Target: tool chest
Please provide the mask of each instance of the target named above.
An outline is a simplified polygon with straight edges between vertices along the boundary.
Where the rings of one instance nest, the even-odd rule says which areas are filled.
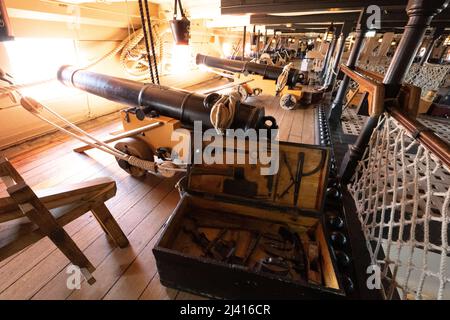
[[[153,250],[161,282],[165,286],[213,298],[230,299],[298,299],[343,298],[345,294],[333,250],[329,242],[329,231],[323,217],[324,205],[330,160],[330,149],[326,147],[280,142],[279,146],[278,169],[274,175],[261,175],[262,164],[214,164],[192,164],[188,170],[185,192],[166,225],[162,235]],[[223,151],[235,155],[243,152],[248,158],[250,153],[236,149]]]

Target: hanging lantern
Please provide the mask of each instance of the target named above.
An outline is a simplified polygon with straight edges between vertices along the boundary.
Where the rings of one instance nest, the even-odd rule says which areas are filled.
[[[172,33],[174,40],[177,45],[189,45],[190,33],[190,22],[185,15],[182,7],[181,0],[175,0],[174,11],[174,18],[170,21],[170,25]],[[177,4],[179,5],[182,18],[177,20]]]

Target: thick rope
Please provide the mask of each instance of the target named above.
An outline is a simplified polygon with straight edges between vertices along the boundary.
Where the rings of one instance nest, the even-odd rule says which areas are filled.
[[[290,63],[283,67],[283,70],[279,76],[276,83],[276,95],[277,95],[283,90],[287,83],[289,75],[289,73],[293,65],[294,64]]]
[[[131,165],[137,167],[155,174],[159,174],[165,177],[171,177],[177,172],[183,172],[187,170],[181,168],[170,162],[173,165],[169,165],[167,160],[161,163],[156,163],[153,161],[145,160],[125,153],[108,145],[102,141],[97,139],[82,129],[72,123],[51,109],[29,97],[22,97],[21,104],[25,109],[43,121],[74,138],[92,147],[112,155],[117,158],[126,161]],[[45,110],[71,128],[80,134],[76,134],[59,125],[53,121],[48,119],[42,115],[42,110]]]
[[[228,129],[233,123],[235,117],[237,104],[240,100],[240,94],[237,92],[233,92],[228,96],[221,96],[213,106],[210,113],[210,120],[217,133],[222,136],[227,128]]]
[[[138,0],[140,15],[143,33],[143,37],[147,55],[148,71],[153,84],[155,84],[155,76],[154,76],[150,55],[151,57],[149,42],[149,38],[147,32],[146,22],[143,5],[143,0]],[[148,30],[149,33],[152,30]]]

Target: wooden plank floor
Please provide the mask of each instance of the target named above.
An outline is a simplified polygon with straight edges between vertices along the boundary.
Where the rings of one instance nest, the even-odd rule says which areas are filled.
[[[132,178],[118,167],[114,158],[97,150],[90,150],[87,155],[80,155],[71,150],[80,143],[59,133],[54,133],[0,152],[8,157],[29,184],[34,188],[44,188],[66,183],[72,183],[103,176],[109,176],[116,180],[118,187],[117,195],[106,204],[123,229],[130,241],[130,246],[125,249],[116,248],[107,238],[90,212],[67,225],[66,229],[97,269],[94,273],[97,282],[91,286],[83,282],[80,290],[70,290],[66,287],[68,259],[47,239],[43,239],[11,257],[0,262],[0,299],[200,299],[200,297],[161,286],[157,272],[152,249],[162,231],[162,227],[180,198],[174,186],[178,179],[163,179],[149,175],[141,179]],[[280,126],[279,140],[314,144],[314,109],[287,111],[281,109],[276,98],[265,96],[251,98],[251,104],[266,107],[266,114],[275,116]],[[83,128],[99,137],[106,137],[108,133],[120,130],[120,122],[117,114],[103,117],[83,124]],[[0,194],[5,195],[5,187],[0,184]]]

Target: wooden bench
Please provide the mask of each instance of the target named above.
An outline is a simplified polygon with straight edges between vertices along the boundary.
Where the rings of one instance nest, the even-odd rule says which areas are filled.
[[[129,244],[125,235],[106,206],[104,202],[116,195],[116,186],[115,181],[109,178],[101,178],[68,186],[53,188],[34,192],[6,158],[0,157],[0,177],[6,185],[8,196],[0,197],[0,262],[46,236],[50,238],[54,243],[73,264],[79,267],[89,284],[96,282],[91,273],[95,270],[95,268],[62,227],[69,223],[87,212],[91,211],[104,230],[121,249]]]

